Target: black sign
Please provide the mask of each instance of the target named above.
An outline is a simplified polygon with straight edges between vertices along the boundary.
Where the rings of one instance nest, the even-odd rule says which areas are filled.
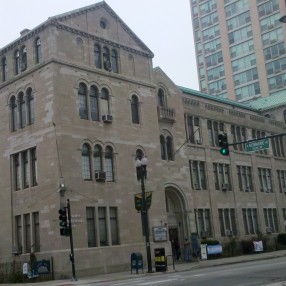
[[[135,209],[139,212],[141,212],[143,207],[143,204],[142,193],[138,193],[140,194],[135,194],[134,197],[135,205]],[[146,206],[147,210],[150,208],[152,200],[152,192],[146,192],[145,195]]]

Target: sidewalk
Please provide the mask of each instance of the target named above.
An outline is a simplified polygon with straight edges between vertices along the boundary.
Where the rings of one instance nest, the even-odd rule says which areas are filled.
[[[175,271],[172,264],[168,265],[167,273],[186,271],[191,269],[207,267],[221,265],[238,263],[243,262],[254,261],[275,258],[282,257],[286,256],[286,250],[277,251],[266,253],[259,253],[251,255],[246,255],[234,257],[227,258],[223,258],[211,260],[203,260],[199,262],[180,262],[175,264]],[[25,283],[24,285],[43,286],[66,286],[79,285],[83,286],[92,283],[108,282],[121,280],[126,279],[132,279],[149,275],[161,275],[167,272],[142,273],[140,270],[138,275],[135,270],[132,275],[130,271],[100,275],[89,277],[84,277],[78,278],[78,281],[64,280],[57,280],[38,283]],[[286,282],[281,282],[279,283],[269,284],[269,286],[277,286],[286,285]],[[22,282],[18,284],[12,284],[14,285],[23,285]],[[11,284],[0,284],[3,285],[11,285]]]

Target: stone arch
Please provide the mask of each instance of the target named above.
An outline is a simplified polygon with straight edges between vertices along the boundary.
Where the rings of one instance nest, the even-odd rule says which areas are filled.
[[[189,238],[191,234],[190,223],[191,218],[188,203],[184,193],[177,184],[169,183],[164,186],[165,188],[165,196],[166,208],[168,231],[170,240],[178,239],[180,246],[183,251],[184,242],[184,238],[187,237]]]

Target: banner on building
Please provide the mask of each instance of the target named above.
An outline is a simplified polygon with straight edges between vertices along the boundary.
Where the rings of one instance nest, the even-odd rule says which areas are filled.
[[[135,194],[134,197],[135,205],[135,209],[139,212],[141,212],[142,211],[143,205],[142,193],[137,193],[139,194]],[[148,211],[149,207],[150,208],[152,200],[152,192],[145,192],[146,207]]]

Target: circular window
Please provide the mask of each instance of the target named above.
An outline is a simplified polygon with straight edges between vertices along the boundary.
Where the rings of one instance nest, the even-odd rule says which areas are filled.
[[[101,19],[100,22],[100,26],[102,29],[106,29],[107,24],[106,21],[107,20]]]

